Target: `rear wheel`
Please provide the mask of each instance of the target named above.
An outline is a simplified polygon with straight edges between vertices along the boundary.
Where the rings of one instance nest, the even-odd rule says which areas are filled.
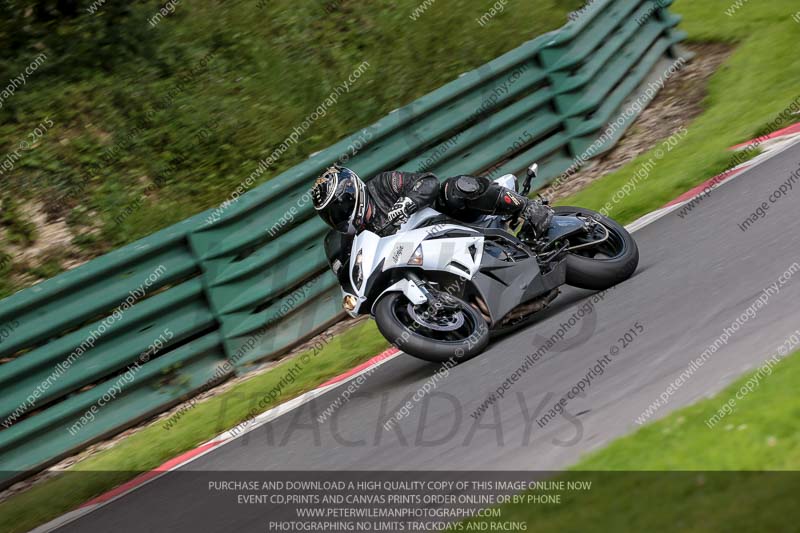
[[[593,220],[597,223],[592,232],[582,236],[569,238],[570,250],[567,256],[567,264],[566,281],[568,285],[591,290],[605,290],[630,278],[636,270],[639,260],[638,246],[630,233],[621,225],[612,219],[589,209],[577,207],[558,206],[554,208],[555,214],[565,216],[576,216]]]
[[[427,304],[415,306],[400,291],[384,295],[375,305],[375,317],[378,328],[384,337],[401,350],[418,358],[433,362],[462,361],[472,358],[483,351],[489,340],[489,330],[485,320],[478,311],[462,300],[450,295],[443,295],[448,305],[437,309]]]

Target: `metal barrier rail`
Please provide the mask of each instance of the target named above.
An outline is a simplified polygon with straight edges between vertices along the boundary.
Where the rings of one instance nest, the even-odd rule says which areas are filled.
[[[596,0],[564,27],[531,41],[402,108],[292,168],[233,202],[200,214],[68,272],[0,301],[0,326],[13,322],[15,331],[0,343],[0,387],[0,486],[54,462],[72,452],[162,410],[251,363],[273,357],[341,317],[338,286],[326,267],[321,242],[326,228],[314,215],[308,191],[314,177],[329,165],[346,157],[347,165],[366,177],[391,167],[409,171],[430,170],[440,175],[518,173],[533,161],[539,161],[542,172],[535,186],[541,187],[569,169],[579,159],[603,153],[615,144],[635,115],[618,122],[620,111],[658,66],[679,55],[673,46],[686,36],[674,29],[680,18],[666,11],[672,0]],[[609,135],[607,126],[616,120],[620,126]]]

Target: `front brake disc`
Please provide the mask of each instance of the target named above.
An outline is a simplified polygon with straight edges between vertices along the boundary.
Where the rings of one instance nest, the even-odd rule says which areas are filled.
[[[463,311],[461,310],[454,314],[449,313],[445,315],[441,311],[437,314],[432,315],[427,312],[418,313],[416,307],[412,303],[408,303],[408,314],[414,321],[432,330],[439,331],[453,331],[459,329],[465,322]]]

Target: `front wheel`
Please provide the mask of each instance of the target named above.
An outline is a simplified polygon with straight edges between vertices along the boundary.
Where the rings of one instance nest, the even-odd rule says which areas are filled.
[[[483,351],[489,340],[489,329],[485,320],[477,310],[462,300],[453,296],[447,296],[448,304],[445,308],[435,309],[426,304],[415,306],[401,292],[393,292],[385,295],[377,302],[375,309],[375,320],[382,335],[401,350],[420,359],[440,363],[450,360],[458,362],[472,358]]]
[[[639,262],[639,252],[637,244],[630,233],[621,225],[612,219],[589,209],[577,207],[558,206],[554,208],[555,214],[563,216],[576,216],[593,220],[597,223],[592,234],[569,239],[570,249],[567,258],[566,283],[576,287],[592,290],[605,290],[628,279],[634,274]],[[594,245],[590,243],[600,242]]]

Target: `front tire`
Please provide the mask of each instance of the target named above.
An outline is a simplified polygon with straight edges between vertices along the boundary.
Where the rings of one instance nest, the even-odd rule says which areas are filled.
[[[567,261],[566,284],[580,288],[599,291],[607,289],[629,279],[634,273],[639,263],[639,252],[637,244],[631,234],[621,225],[612,219],[592,210],[578,207],[559,206],[554,208],[556,215],[578,215],[592,218],[604,226],[609,232],[609,239],[603,244],[567,254]],[[570,245],[580,244],[571,240]]]
[[[415,308],[401,292],[393,292],[385,295],[375,305],[375,319],[379,330],[384,337],[401,350],[413,356],[430,362],[441,363],[451,360],[461,362],[476,356],[484,350],[489,341],[489,329],[485,320],[477,310],[459,298],[449,297],[460,305],[460,314],[452,323],[452,329],[434,324],[429,327],[426,323],[415,316]]]

